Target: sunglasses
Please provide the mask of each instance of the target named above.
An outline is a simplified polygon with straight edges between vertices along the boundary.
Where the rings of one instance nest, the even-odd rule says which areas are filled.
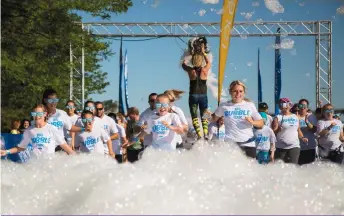
[[[103,108],[96,108],[97,111],[101,111],[105,108],[101,107]]]
[[[334,110],[332,109],[327,109],[323,111],[326,113],[334,113]]]
[[[94,111],[95,109],[95,107],[93,106],[91,107],[85,107],[85,110],[90,111]]]
[[[59,101],[59,99],[57,98],[50,98],[45,100],[47,100],[47,103],[51,103],[49,104],[54,103],[58,103]]]
[[[85,123],[91,123],[93,120],[93,118],[82,118],[82,122]]]
[[[153,99],[148,101],[151,103],[154,103],[156,101]]]
[[[305,109],[309,107],[305,104],[299,104],[298,107],[300,109]]]
[[[82,113],[82,111],[80,110],[75,111],[78,113]]]
[[[36,117],[42,117],[43,116],[45,112],[31,112],[31,116],[34,117],[38,116]]]
[[[287,106],[288,108],[289,103],[280,103],[280,107],[286,108]]]
[[[66,109],[73,109],[77,107],[74,106],[66,106]]]
[[[156,103],[155,106],[157,108],[161,108],[161,107],[165,108],[169,107],[169,104],[163,103]]]

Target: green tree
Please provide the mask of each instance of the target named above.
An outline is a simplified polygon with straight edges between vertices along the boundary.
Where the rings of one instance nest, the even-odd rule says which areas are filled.
[[[1,0],[1,23],[2,39],[1,90],[1,123],[2,131],[9,129],[10,119],[27,117],[33,105],[40,102],[44,89],[51,87],[57,90],[61,99],[67,99],[69,95],[69,75],[70,71],[69,50],[70,43],[72,43],[74,52],[79,54],[83,44],[85,49],[85,71],[87,71],[85,79],[85,96],[96,93],[103,93],[105,88],[109,84],[106,80],[108,74],[100,69],[99,54],[106,58],[112,54],[109,48],[109,43],[96,36],[92,36],[81,29],[81,18],[76,12],[85,12],[103,19],[109,19],[113,13],[122,13],[127,11],[132,4],[131,0],[106,0],[96,1],[74,0]],[[65,101],[61,100],[59,106],[63,106]]]

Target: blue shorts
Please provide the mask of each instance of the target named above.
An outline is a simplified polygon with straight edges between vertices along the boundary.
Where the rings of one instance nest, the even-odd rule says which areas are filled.
[[[256,154],[256,158],[259,164],[265,164],[269,163],[270,160],[269,153],[268,151],[257,150]]]

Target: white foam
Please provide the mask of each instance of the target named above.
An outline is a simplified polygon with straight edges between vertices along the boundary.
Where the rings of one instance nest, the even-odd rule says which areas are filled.
[[[271,46],[275,49],[293,49],[295,44],[294,40],[293,40],[289,38],[286,38],[282,40],[280,44],[274,44]]]
[[[284,13],[284,8],[282,4],[277,0],[264,0],[266,8],[270,10],[271,12],[275,14],[278,13]]]
[[[293,165],[284,164],[280,162],[266,166],[257,164],[255,160],[248,159],[233,145],[226,145],[218,144],[211,146],[200,142],[191,151],[161,152],[149,150],[144,152],[142,160],[135,164],[126,164],[120,165],[108,158],[85,155],[72,157],[59,155],[52,159],[33,160],[26,164],[22,165],[6,162],[2,162],[1,166],[2,170],[2,214],[144,214],[292,214],[344,214],[343,198],[344,188],[344,168],[333,164],[318,162],[301,168]]]
[[[260,4],[257,0],[256,2],[252,2],[252,6],[255,7],[259,7]]]

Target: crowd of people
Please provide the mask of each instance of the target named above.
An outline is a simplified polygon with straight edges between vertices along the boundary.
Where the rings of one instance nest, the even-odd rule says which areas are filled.
[[[343,163],[344,153],[344,143],[343,125],[341,121],[335,118],[333,105],[327,104],[313,112],[309,109],[309,100],[301,99],[297,104],[293,104],[289,98],[281,98],[279,102],[280,113],[273,117],[269,115],[267,103],[260,103],[257,109],[254,103],[246,97],[247,89],[243,82],[237,80],[230,83],[228,90],[231,98],[226,102],[221,103],[213,113],[208,109],[207,86],[208,73],[211,66],[211,62],[207,55],[209,51],[205,37],[200,37],[189,41],[189,49],[190,61],[184,60],[182,64],[183,69],[187,72],[190,80],[189,104],[193,127],[193,133],[186,119],[184,111],[175,104],[185,92],[178,90],[167,90],[160,94],[152,93],[148,96],[149,107],[140,114],[139,110],[135,107],[129,108],[126,114],[118,113],[110,113],[105,116],[104,103],[89,101],[85,102],[83,111],[77,111],[75,102],[71,100],[67,101],[64,111],[56,108],[59,101],[58,93],[52,89],[47,89],[43,94],[42,103],[33,107],[31,114],[33,121],[24,120],[21,128],[18,121],[13,121],[11,133],[16,134],[23,132],[23,139],[17,147],[1,151],[2,156],[26,150],[35,155],[43,155],[62,151],[68,154],[87,153],[103,154],[115,159],[120,163],[138,161],[145,149],[150,148],[165,151],[177,151],[186,142],[196,142],[201,139],[208,142],[223,143],[230,145],[237,145],[248,158],[255,158],[260,164],[267,164],[279,160],[289,163],[304,165],[313,162],[318,158],[326,159],[339,164]],[[197,118],[199,109],[201,119]]]

